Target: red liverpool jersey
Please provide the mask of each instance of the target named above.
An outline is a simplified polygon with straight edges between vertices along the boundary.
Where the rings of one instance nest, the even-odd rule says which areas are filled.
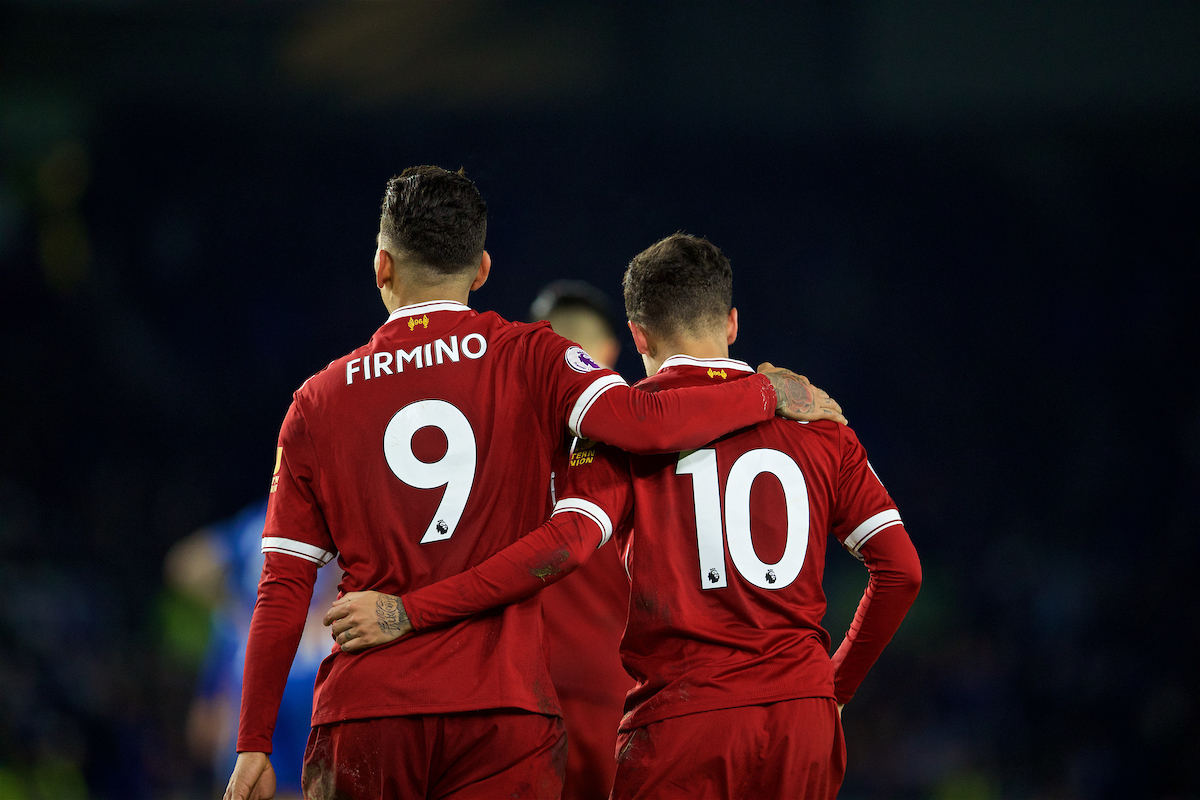
[[[850,428],[831,422],[801,423],[775,419],[723,437],[698,450],[664,456],[632,456],[600,446],[591,462],[575,458],[570,492],[595,503],[616,524],[614,537],[632,583],[628,624],[621,648],[622,662],[637,684],[628,696],[621,728],[627,730],[681,714],[806,697],[834,697],[834,669],[829,655],[830,637],[820,624],[827,608],[822,583],[826,544],[830,532],[854,555],[877,532],[902,523],[895,505],[869,465],[863,448]],[[674,356],[638,386],[651,391],[743,379],[754,371],[741,361]]]
[[[432,302],[397,309],[367,345],[332,363],[297,391],[280,434],[280,459],[264,532],[263,549],[324,563],[336,556],[344,574],[341,592],[372,590],[395,595],[467,569],[543,521],[549,511],[550,454],[563,450],[567,419],[576,430],[590,403],[605,389],[624,382],[616,373],[598,368],[579,348],[552,333],[548,325],[511,324],[493,313],[478,313],[455,302]],[[559,713],[542,650],[543,629],[538,601],[533,599],[436,631],[355,654],[334,651],[323,663],[315,687],[313,724],[397,714],[441,713],[501,707]]]
[[[544,324],[513,323],[455,302],[439,301],[398,308],[367,345],[329,365],[298,390],[282,426],[263,542],[266,556],[247,647],[238,750],[269,752],[273,720],[303,623],[317,568],[336,557],[344,573],[341,592],[373,590],[396,596],[467,574],[514,543],[550,511],[551,453],[562,452],[567,436],[587,434],[635,452],[669,452],[700,445],[727,431],[771,418],[778,399],[764,375],[723,386],[651,393],[634,390]],[[380,716],[470,711],[508,707],[557,714],[559,707],[546,669],[543,626],[538,599],[530,599],[453,625],[356,653],[334,651],[322,664],[315,687],[313,724]],[[447,615],[434,606],[429,618]]]

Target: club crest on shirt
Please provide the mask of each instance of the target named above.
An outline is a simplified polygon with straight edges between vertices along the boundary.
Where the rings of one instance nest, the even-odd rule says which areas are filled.
[[[279,474],[282,458],[282,447],[277,447],[277,453],[270,491],[270,493],[275,493],[277,490],[279,482]]]
[[[711,380],[711,378],[719,377],[723,379],[727,379],[727,374],[724,369],[716,370],[710,368],[706,371]]]
[[[407,324],[411,332],[418,325],[422,326],[426,329],[428,329],[429,321],[428,315],[427,314],[420,318],[410,317]]]
[[[567,350],[565,355],[567,364],[574,370],[581,373],[602,369],[601,365],[597,362],[581,348],[577,346],[572,346]]]

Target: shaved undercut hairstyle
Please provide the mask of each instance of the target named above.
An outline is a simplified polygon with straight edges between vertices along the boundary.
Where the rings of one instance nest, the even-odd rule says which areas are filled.
[[[398,260],[422,266],[435,275],[450,276],[478,267],[484,250],[487,222],[487,206],[474,183],[460,170],[452,173],[438,166],[411,166],[388,181],[382,204],[379,245]]]
[[[730,262],[718,247],[704,238],[677,232],[657,242],[634,257],[628,266],[623,279],[624,299],[628,319],[660,336],[672,338],[681,334],[699,334],[722,328],[732,307],[732,272]]]

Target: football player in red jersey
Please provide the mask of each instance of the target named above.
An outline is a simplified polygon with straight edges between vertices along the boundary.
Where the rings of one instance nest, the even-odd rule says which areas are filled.
[[[608,797],[616,767],[614,756],[617,731],[625,696],[634,684],[620,663],[619,646],[625,627],[629,597],[629,584],[615,547],[601,548],[580,570],[540,593],[548,636],[550,674],[561,705],[569,743],[568,758],[563,790],[563,800],[603,800]],[[620,347],[611,318],[607,299],[596,287],[578,280],[562,280],[546,285],[531,305],[530,319],[548,321],[555,332],[580,345],[603,366],[614,367]],[[569,454],[565,452],[556,471],[559,494],[566,477]]]
[[[834,798],[844,775],[846,757],[839,714],[905,616],[920,587],[921,566],[895,505],[869,463],[852,429],[828,422],[799,423],[775,419],[670,455],[632,456],[605,445],[577,451],[563,496],[549,522],[467,573],[403,596],[412,627],[420,631],[535,591],[587,558],[596,543],[614,537],[632,584],[628,623],[621,647],[622,662],[637,684],[628,696],[620,728],[614,798]],[[735,385],[754,376],[748,364],[727,358],[739,324],[731,302],[731,268],[721,251],[706,240],[676,233],[635,257],[625,275],[625,299],[631,330],[650,377],[638,385],[652,391],[712,384]],[[866,563],[870,577],[853,624],[831,659],[829,634],[819,625],[827,607],[821,584],[828,534]],[[340,620],[365,646],[389,639],[370,620],[353,614]]]
[[[408,624],[397,601],[387,599],[470,569],[537,525],[549,512],[550,460],[568,435],[584,435],[644,453],[698,446],[726,432],[784,413],[842,420],[836,404],[795,374],[775,370],[728,386],[652,394],[636,390],[543,324],[516,323],[470,309],[465,302],[487,279],[492,264],[484,246],[487,207],[470,179],[435,167],[413,167],[387,182],[374,267],[377,286],[390,317],[366,345],[336,360],[297,389],[282,426],[263,539],[264,565],[246,650],[237,760],[225,796],[232,799],[271,797],[276,782],[268,760],[273,723],[319,567],[336,557],[344,573],[340,592],[379,592],[375,622],[398,632]],[[353,631],[338,630],[337,646],[318,671],[303,781],[306,797],[558,797],[566,746],[559,708],[546,668],[540,607],[535,597],[395,645],[350,653]]]

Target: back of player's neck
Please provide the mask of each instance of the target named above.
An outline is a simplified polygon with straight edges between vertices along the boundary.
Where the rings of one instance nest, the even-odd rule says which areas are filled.
[[[430,287],[403,287],[392,292],[390,302],[386,303],[390,314],[398,308],[429,302],[450,301],[468,305],[469,291],[466,286],[453,286],[441,285]]]
[[[652,359],[655,365],[655,372],[672,356],[679,355],[695,358],[728,358],[728,344],[718,339],[696,339],[664,343],[660,343],[655,349]]]

